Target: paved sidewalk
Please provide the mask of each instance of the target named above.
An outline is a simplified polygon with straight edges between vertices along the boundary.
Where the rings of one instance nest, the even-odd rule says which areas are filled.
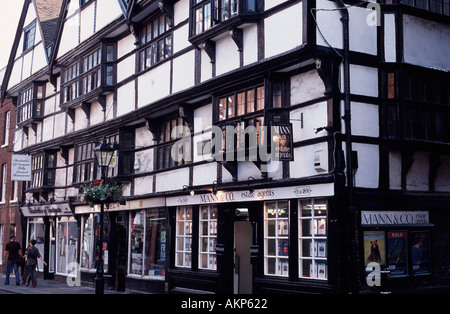
[[[5,274],[1,273],[0,276],[0,294],[67,294],[95,294],[95,289],[87,287],[79,286],[70,286],[65,283],[52,280],[48,280],[38,279],[36,288],[32,288],[31,284],[27,287],[24,285],[17,286],[15,282],[15,277],[13,273],[10,277],[10,285],[4,285],[5,278]],[[124,293],[109,290],[105,289],[105,294],[122,294]]]

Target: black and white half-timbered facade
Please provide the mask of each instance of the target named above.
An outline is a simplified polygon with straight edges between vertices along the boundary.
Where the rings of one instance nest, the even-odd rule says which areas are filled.
[[[135,0],[42,1],[26,0],[2,87],[2,97],[11,98],[17,107],[14,154],[31,156],[31,180],[22,183],[24,189],[19,208],[26,222],[26,239],[36,238],[50,265],[40,267],[46,277],[70,275],[76,264],[83,284],[92,284],[96,269],[97,248],[102,247],[108,288],[129,291],[173,292],[200,291],[216,293],[375,293],[385,288],[373,274],[390,269],[389,290],[401,292],[417,292],[420,288],[450,287],[450,273],[450,75],[450,4],[448,0],[389,0],[378,2],[311,0]],[[79,187],[101,179],[93,149],[105,138],[116,150],[115,161],[108,169],[107,178],[123,185],[122,200],[106,208],[104,235],[99,232],[99,209],[82,201]],[[38,12],[51,2],[57,13],[47,17]]]

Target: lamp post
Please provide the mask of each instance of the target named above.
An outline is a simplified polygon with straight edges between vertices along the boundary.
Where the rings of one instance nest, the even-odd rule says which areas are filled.
[[[104,294],[104,278],[103,274],[104,270],[103,268],[104,264],[103,257],[103,240],[104,218],[104,203],[103,200],[100,204],[100,219],[99,242],[98,248],[97,269],[95,281],[95,294]],[[95,158],[97,164],[101,171],[101,179],[104,184],[106,179],[107,173],[107,169],[111,162],[114,153],[114,149],[106,143],[106,137],[104,137],[102,143],[98,146],[94,148]]]

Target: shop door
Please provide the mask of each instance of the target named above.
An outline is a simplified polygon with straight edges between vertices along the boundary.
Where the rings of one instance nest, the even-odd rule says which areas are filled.
[[[234,294],[252,294],[252,267],[250,257],[250,250],[252,243],[252,225],[247,221],[236,221],[234,224]]]
[[[117,226],[117,258],[116,262],[117,268],[117,274],[116,291],[125,291],[126,276],[127,268],[126,270],[127,256],[127,234],[126,229],[123,225],[119,224]]]

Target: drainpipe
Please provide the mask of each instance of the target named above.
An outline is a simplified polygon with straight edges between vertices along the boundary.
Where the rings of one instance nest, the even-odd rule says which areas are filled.
[[[346,157],[346,168],[348,199],[348,238],[350,250],[348,258],[348,267],[351,293],[356,294],[358,293],[358,282],[357,241],[358,237],[357,235],[356,212],[353,201],[353,173],[352,156],[351,123],[350,85],[350,75],[349,52],[350,48],[349,41],[349,12],[342,0],[336,0],[336,3],[340,10],[343,34],[344,82],[344,115],[343,117],[345,125]]]

